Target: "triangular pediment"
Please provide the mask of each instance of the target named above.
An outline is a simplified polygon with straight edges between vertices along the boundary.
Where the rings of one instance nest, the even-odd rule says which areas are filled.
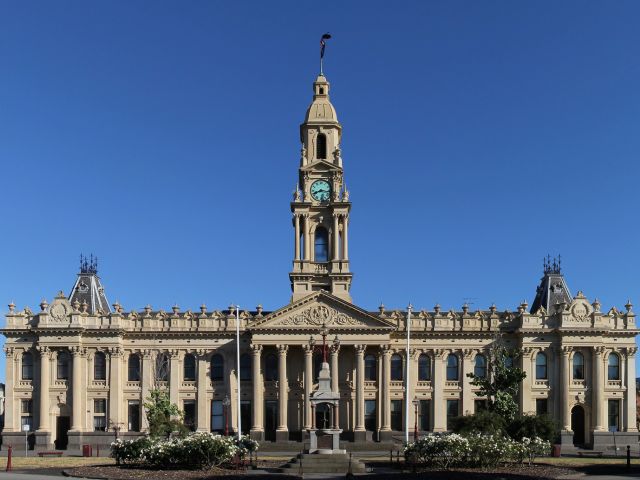
[[[397,328],[394,324],[375,316],[360,308],[350,303],[321,290],[305,297],[271,313],[248,328],[253,332],[273,330],[302,331],[316,331],[324,324],[334,330],[368,330],[391,331]]]
[[[300,168],[300,171],[304,172],[317,171],[324,171],[343,170],[334,164],[334,163],[324,159],[321,160],[317,160],[311,163]]]

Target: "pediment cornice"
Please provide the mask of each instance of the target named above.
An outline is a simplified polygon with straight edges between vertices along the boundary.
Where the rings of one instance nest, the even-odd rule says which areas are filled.
[[[312,294],[271,313],[249,327],[250,331],[256,332],[279,331],[285,330],[289,331],[314,332],[324,324],[333,330],[361,330],[369,332],[373,330],[388,332],[395,330],[396,326],[392,323],[377,317],[358,307],[326,292],[322,291]]]

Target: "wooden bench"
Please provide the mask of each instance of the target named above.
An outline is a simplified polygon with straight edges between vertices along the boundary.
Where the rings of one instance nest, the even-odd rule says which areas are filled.
[[[41,452],[38,452],[38,456],[40,457],[51,456],[58,456],[58,457],[62,456],[64,452],[60,451],[45,451]]]
[[[601,451],[579,451],[578,453],[579,457],[601,457],[603,456],[603,452]]]

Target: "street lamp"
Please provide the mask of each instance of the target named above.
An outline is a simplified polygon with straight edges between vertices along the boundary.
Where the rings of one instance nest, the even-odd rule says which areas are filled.
[[[224,409],[225,423],[224,436],[228,436],[229,431],[228,430],[228,409],[231,403],[231,402],[228,395],[226,395],[222,402]]]
[[[418,411],[419,401],[417,397],[418,396],[416,396],[413,401],[414,409],[415,422],[414,427],[414,442],[417,442],[418,438]]]

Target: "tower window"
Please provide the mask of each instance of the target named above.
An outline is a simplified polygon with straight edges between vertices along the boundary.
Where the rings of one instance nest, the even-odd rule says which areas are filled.
[[[321,133],[319,133],[317,139],[317,158],[320,159],[325,159],[327,158],[326,153],[327,155],[327,144],[326,135]]]
[[[315,239],[314,258],[316,262],[328,262],[328,233],[326,229],[322,227],[317,227],[315,234]]]
[[[324,89],[325,88],[321,87],[319,89],[319,94],[322,95],[324,94]]]

